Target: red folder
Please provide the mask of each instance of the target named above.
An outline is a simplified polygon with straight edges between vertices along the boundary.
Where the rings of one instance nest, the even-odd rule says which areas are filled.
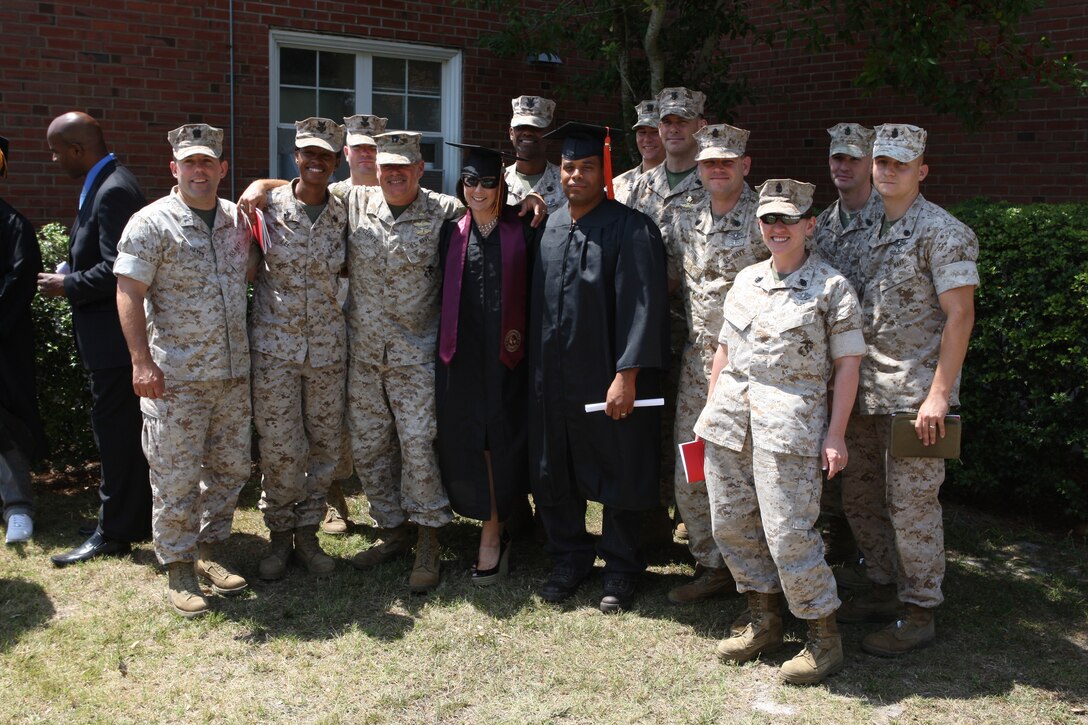
[[[686,479],[689,484],[699,483],[705,480],[704,471],[704,462],[705,448],[703,439],[698,438],[692,441],[680,444],[679,451],[683,462]]]

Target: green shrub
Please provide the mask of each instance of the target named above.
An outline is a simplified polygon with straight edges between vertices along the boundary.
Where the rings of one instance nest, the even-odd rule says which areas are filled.
[[[950,493],[978,505],[1027,513],[1037,518],[1054,522],[1088,518],[1088,204],[1072,204],[1019,206],[974,200],[951,210],[978,234],[980,242],[979,268],[981,281],[976,298],[976,323],[964,370],[961,395],[964,419],[963,461],[950,467]]]
[[[52,298],[36,295],[32,304],[32,312],[36,329],[37,363],[37,384],[39,403],[49,442],[48,461],[55,467],[81,463],[97,456],[90,424],[91,397],[87,388],[85,373],[76,348],[72,331],[70,306],[65,298]],[[45,270],[51,271],[68,258],[68,232],[62,224],[50,223],[40,229],[37,236]]]

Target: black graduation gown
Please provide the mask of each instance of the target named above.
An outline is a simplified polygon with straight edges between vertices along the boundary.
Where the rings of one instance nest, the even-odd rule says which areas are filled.
[[[36,291],[37,274],[42,270],[42,259],[33,228],[29,221],[0,198],[0,379],[1,439],[10,437],[30,460],[45,454],[45,437],[36,397],[34,331],[31,310],[31,302]]]
[[[528,493],[528,473],[526,413],[529,368],[525,357],[511,371],[500,359],[502,340],[501,317],[502,264],[500,234],[498,226],[483,241],[474,222],[470,225],[459,307],[456,353],[448,367],[436,355],[435,380],[439,462],[443,482],[453,510],[463,516],[486,521],[492,514],[484,450],[490,451],[499,520],[507,520],[519,499],[523,501]],[[440,231],[439,254],[444,275],[450,240],[460,220],[445,221]],[[532,257],[539,231],[529,226],[529,214],[521,220],[526,252],[527,269],[531,269]],[[517,214],[517,209],[508,206],[504,214]],[[527,290],[529,273],[523,287]]]
[[[532,494],[539,504],[557,504],[573,494],[624,510],[647,509],[659,505],[660,428],[661,408],[636,408],[628,418],[615,422],[603,412],[585,413],[584,404],[603,402],[618,369],[639,368],[635,393],[638,399],[661,397],[662,372],[669,366],[668,308],[665,252],[659,230],[649,216],[607,199],[573,224],[567,206],[550,215],[535,258],[531,292],[529,356],[531,377],[529,433]]]

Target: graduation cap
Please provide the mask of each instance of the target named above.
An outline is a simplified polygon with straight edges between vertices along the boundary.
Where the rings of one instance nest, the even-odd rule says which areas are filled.
[[[561,157],[566,160],[577,160],[593,156],[601,156],[603,161],[605,181],[609,199],[614,198],[612,183],[611,147],[613,139],[621,139],[624,134],[623,130],[612,127],[600,126],[578,122],[567,122],[544,136],[544,138],[563,139]]]
[[[504,172],[504,162],[520,160],[514,154],[476,145],[446,142],[448,145],[466,150],[467,153],[463,154],[462,172],[471,173],[480,177],[501,177]]]

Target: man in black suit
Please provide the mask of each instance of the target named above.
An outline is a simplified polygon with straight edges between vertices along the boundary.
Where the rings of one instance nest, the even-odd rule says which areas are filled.
[[[55,565],[62,566],[100,556],[129,553],[130,543],[150,536],[151,498],[147,463],[141,448],[142,419],[138,398],[133,391],[131,361],[119,321],[116,303],[116,278],[112,271],[117,254],[116,245],[131,215],[147,203],[134,176],[108,150],[99,123],[83,112],[69,112],[55,118],[48,128],[47,140],[53,158],[71,178],[84,178],[77,217],[70,231],[69,269],[38,275],[38,287],[45,296],[66,296],[72,307],[73,326],[79,354],[88,372],[92,397],[92,427],[101,458],[100,510],[96,529],[84,543],[68,552],[50,557]]]

